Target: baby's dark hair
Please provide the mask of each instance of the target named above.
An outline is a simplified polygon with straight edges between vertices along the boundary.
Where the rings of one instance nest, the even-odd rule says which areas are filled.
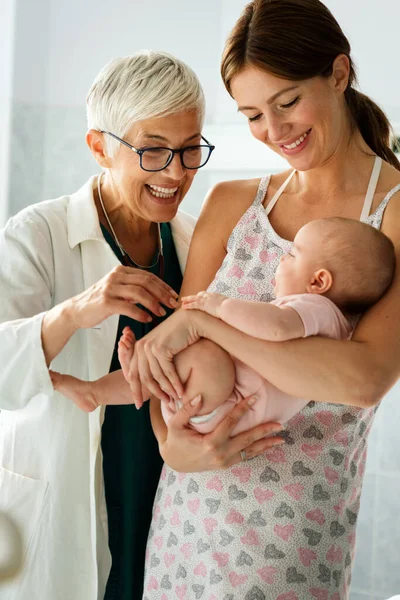
[[[379,300],[386,292],[392,283],[396,266],[396,258],[394,245],[388,237],[380,231],[372,226],[356,220],[335,217],[315,221],[322,229],[324,249],[323,254],[333,278],[333,284],[331,290],[326,294],[344,313],[353,314],[363,312]]]

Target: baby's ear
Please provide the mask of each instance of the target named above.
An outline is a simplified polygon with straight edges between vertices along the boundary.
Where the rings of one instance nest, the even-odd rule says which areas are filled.
[[[326,269],[318,269],[313,275],[310,282],[307,287],[307,293],[324,294],[328,292],[331,288],[333,284],[333,277],[330,271]]]

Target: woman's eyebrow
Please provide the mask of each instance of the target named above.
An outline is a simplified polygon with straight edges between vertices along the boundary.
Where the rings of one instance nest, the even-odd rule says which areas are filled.
[[[168,144],[169,143],[168,139],[162,136],[154,134],[143,132],[140,137],[142,141],[150,140],[157,141]],[[201,133],[195,133],[184,141],[184,143],[188,142],[201,136]]]
[[[272,96],[267,100],[267,104],[271,104],[272,103],[281,95],[289,91],[290,91],[294,90],[298,88],[298,85],[293,85],[295,86],[290,86],[279,91]],[[239,106],[238,108],[238,112],[244,111],[247,110],[257,110],[257,108],[252,106]]]

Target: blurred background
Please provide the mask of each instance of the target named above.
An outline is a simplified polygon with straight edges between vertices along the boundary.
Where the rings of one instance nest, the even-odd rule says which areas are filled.
[[[209,164],[199,172],[183,206],[184,210],[197,216],[207,190],[216,182],[225,179],[254,177],[285,169],[285,162],[250,137],[244,117],[237,114],[235,105],[226,92],[219,77],[219,62],[225,38],[245,4],[246,0],[146,0],[68,0],[0,0],[0,227],[11,216],[27,205],[75,191],[98,169],[85,144],[85,96],[96,74],[110,59],[147,48],[169,51],[185,61],[196,71],[204,87],[207,100],[207,114],[203,133],[216,149]],[[350,600],[383,600],[400,591],[400,530],[400,438],[398,431],[400,412],[400,388],[399,384],[388,395],[380,406],[372,432],[358,528],[357,557]],[[400,69],[398,59],[400,0],[325,0],[350,40],[358,70],[360,89],[378,102],[388,115],[396,132],[400,136]]]

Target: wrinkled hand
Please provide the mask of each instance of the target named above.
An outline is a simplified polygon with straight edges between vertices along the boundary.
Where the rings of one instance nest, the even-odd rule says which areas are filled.
[[[151,395],[166,401],[171,397],[177,400],[183,396],[184,388],[178,376],[173,362],[174,356],[199,339],[202,335],[196,324],[195,314],[188,311],[178,310],[148,334],[136,342],[133,358],[132,357],[126,377],[131,389],[136,407],[140,408],[143,402],[143,398],[141,390],[142,385],[148,389]]]
[[[191,309],[197,309],[207,313],[215,317],[220,318],[220,312],[221,306],[227,297],[221,294],[202,291],[194,295],[183,297],[181,300],[182,304],[182,308],[190,310]]]
[[[71,318],[77,328],[90,328],[97,325],[113,314],[124,315],[141,322],[149,322],[153,319],[148,313],[135,305],[140,304],[156,316],[165,316],[165,311],[161,304],[172,308],[176,307],[178,294],[164,282],[153,274],[142,270],[120,265],[116,267],[102,279],[80,294],[70,299],[69,304]]]

